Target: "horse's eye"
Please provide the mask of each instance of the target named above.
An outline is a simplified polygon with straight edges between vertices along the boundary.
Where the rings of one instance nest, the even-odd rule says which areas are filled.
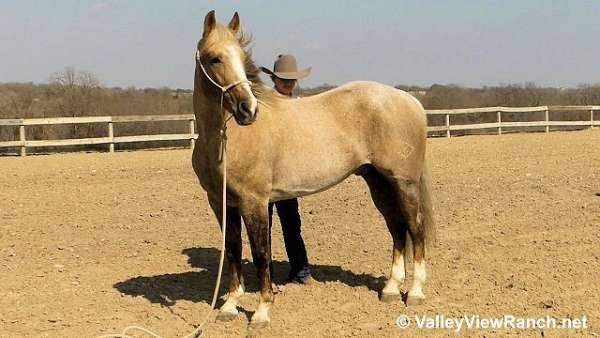
[[[217,64],[221,63],[221,60],[217,57],[213,57],[215,58],[211,58],[210,61],[211,64]]]

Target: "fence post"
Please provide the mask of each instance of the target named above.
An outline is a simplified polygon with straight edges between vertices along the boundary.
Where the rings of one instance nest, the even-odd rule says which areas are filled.
[[[594,129],[594,111],[593,107],[590,111],[590,121],[591,129]]]
[[[114,131],[113,122],[111,121],[109,122],[108,123],[108,136],[110,140],[109,147],[109,152],[113,153],[114,151]]]
[[[446,119],[446,134],[447,138],[449,138],[451,137],[450,124],[450,114],[447,114],[445,115]]]
[[[550,129],[549,122],[549,111],[547,108],[545,111],[545,119],[546,123],[545,130],[546,133],[549,133]]]
[[[497,131],[498,135],[501,135],[502,133],[502,129],[501,125],[502,121],[501,116],[501,111],[498,111],[497,114],[498,129]]]
[[[190,133],[190,147],[193,151],[194,148],[195,142],[194,136],[195,132],[194,127],[194,119],[190,119],[189,125]]]
[[[24,124],[21,124],[19,127],[20,140],[22,143],[20,150],[20,156],[26,156],[26,147],[25,143],[26,139],[25,126]]]

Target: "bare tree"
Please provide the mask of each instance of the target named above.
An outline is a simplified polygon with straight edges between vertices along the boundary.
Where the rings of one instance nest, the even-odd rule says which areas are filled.
[[[88,71],[82,70],[78,70],[73,67],[65,67],[63,70],[55,73],[50,76],[50,85],[51,91],[58,100],[58,108],[62,116],[82,116],[93,115],[96,107],[98,104],[98,99],[102,93],[101,85],[96,75]],[[91,133],[92,125],[73,125],[72,128],[74,136],[79,137],[84,137]]]
[[[50,76],[50,83],[57,86],[61,87],[64,89],[71,89],[76,87],[85,88],[100,88],[101,84],[96,75],[91,72],[84,70],[77,70],[73,67],[68,66],[63,69],[63,70],[55,73]]]
[[[96,75],[91,72],[84,70],[82,70],[76,73],[76,79],[77,85],[83,88],[100,88],[101,84]]]
[[[75,68],[71,67],[65,67],[64,70],[55,73],[50,76],[50,83],[57,86],[64,88],[74,88],[76,85],[76,72]]]

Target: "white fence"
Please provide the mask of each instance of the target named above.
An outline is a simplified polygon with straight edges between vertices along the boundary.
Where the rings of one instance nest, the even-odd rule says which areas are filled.
[[[13,147],[20,148],[20,152],[21,156],[25,156],[27,152],[27,148],[36,147],[47,147],[107,144],[109,152],[114,152],[114,145],[124,143],[159,141],[186,140],[190,140],[190,147],[194,147],[194,140],[197,136],[194,131],[195,119],[193,115],[146,115],[148,116],[82,117],[35,118],[27,119],[0,119],[0,126],[14,126],[19,128],[19,141],[0,142],[0,148]],[[26,140],[26,126],[54,125],[75,124],[89,124],[91,123],[102,123],[107,125],[107,136],[103,137],[72,139],[50,140]],[[124,136],[114,136],[114,124],[122,123],[141,122],[150,122],[153,121],[187,121],[189,124],[189,133],[181,134],[162,134],[146,135]]]
[[[600,120],[595,120],[595,112],[600,110],[600,106],[541,106],[537,107],[496,107],[476,108],[445,110],[427,110],[428,115],[445,115],[445,125],[428,127],[428,131],[444,131],[447,137],[451,137],[452,131],[461,131],[483,129],[496,129],[498,134],[502,134],[502,128],[529,127],[544,127],[546,132],[550,132],[550,127],[589,127],[600,126]],[[495,122],[488,123],[464,124],[452,125],[450,122],[450,116],[462,114],[480,114],[483,113],[497,113],[497,118]],[[549,119],[551,111],[572,112],[588,112],[589,119],[578,121],[554,121]],[[502,120],[502,113],[534,113],[537,112],[544,112],[544,118],[538,121],[516,121],[506,122]]]
[[[0,126],[13,126],[19,129],[19,140],[0,142],[0,148],[19,148],[21,156],[26,156],[27,148],[38,147],[51,147],[85,145],[107,145],[110,152],[114,152],[115,144],[156,141],[189,140],[190,147],[194,147],[194,140],[197,136],[194,131],[195,117],[191,115],[163,115],[129,116],[36,118],[24,119],[0,119]],[[427,115],[432,116],[445,115],[445,124],[427,127],[429,132],[445,133],[445,137],[451,137],[453,131],[465,131],[487,129],[496,129],[497,134],[502,134],[503,128],[544,127],[546,132],[549,132],[551,127],[589,127],[600,126],[600,120],[595,120],[595,112],[600,111],[600,106],[542,106],[538,107],[495,107],[443,110],[428,110]],[[101,123],[106,124],[107,136],[103,137],[51,140],[26,140],[26,126],[77,124]],[[189,126],[189,133],[124,136],[114,136],[114,124],[152,121],[186,121]],[[488,123],[466,124],[451,124],[451,116],[470,114],[483,114],[496,113],[496,121]],[[578,121],[558,121],[550,120],[549,116],[551,111],[576,112],[589,112],[589,119]],[[544,118],[538,121],[502,121],[503,113],[535,113],[544,111]]]

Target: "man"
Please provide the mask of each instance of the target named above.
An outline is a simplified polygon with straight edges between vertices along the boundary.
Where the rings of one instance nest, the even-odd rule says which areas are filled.
[[[289,281],[304,284],[310,284],[314,283],[309,267],[306,249],[301,233],[301,222],[299,211],[298,198],[293,199],[285,200],[269,203],[269,226],[271,229],[272,221],[273,207],[275,204],[281,223],[285,246],[291,267],[290,272]],[[270,75],[276,91],[283,95],[291,98],[296,87],[298,80],[304,78],[310,74],[311,67],[298,72],[297,63],[295,57],[291,55],[279,55],[274,63],[273,71],[264,67],[259,67],[262,71]],[[271,273],[273,273],[273,269],[271,265]]]

